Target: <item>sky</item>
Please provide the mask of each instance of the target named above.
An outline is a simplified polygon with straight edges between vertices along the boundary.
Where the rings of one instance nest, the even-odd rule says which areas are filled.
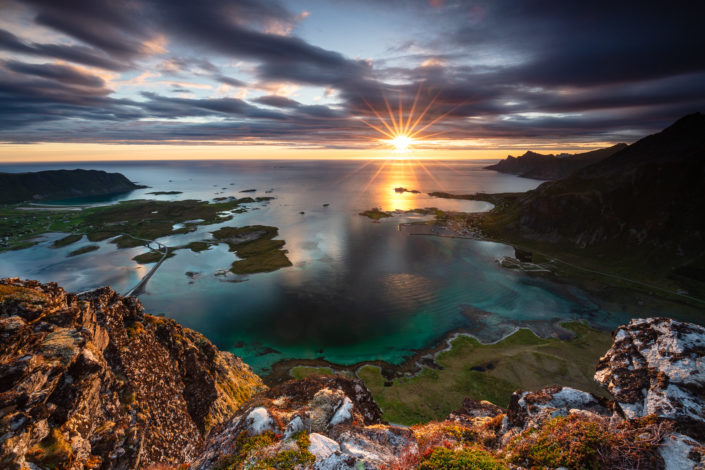
[[[0,0],[0,161],[167,158],[384,158],[395,150],[389,141],[403,134],[413,138],[407,156],[425,158],[494,158],[531,149],[546,152],[582,151],[635,140],[663,128],[685,114],[705,110],[705,1],[687,1],[407,0],[201,0]]]

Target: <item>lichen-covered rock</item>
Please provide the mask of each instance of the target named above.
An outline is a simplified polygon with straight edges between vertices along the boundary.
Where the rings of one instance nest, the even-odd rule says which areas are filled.
[[[665,464],[665,470],[701,470],[705,469],[705,446],[681,434],[671,434],[665,438],[659,449],[659,453]]]
[[[532,392],[518,391],[512,395],[507,413],[509,427],[517,427],[523,429],[540,425],[545,420],[559,416],[566,416],[574,410],[582,412],[588,412],[605,416],[610,414],[607,401],[589,393],[574,389],[570,387],[554,386]]]
[[[492,418],[504,413],[505,411],[500,407],[488,401],[476,401],[469,397],[464,399],[462,407],[450,413],[448,419],[462,423],[467,422],[476,418]]]
[[[55,284],[4,278],[0,283],[0,447],[0,468],[24,468],[35,464],[42,468],[135,468],[156,463],[174,464],[192,460],[209,428],[228,419],[241,403],[263,387],[260,379],[238,358],[229,353],[219,351],[200,334],[182,327],[174,321],[146,315],[138,299],[121,297],[111,288],[103,288],[80,294],[69,294]]]
[[[673,420],[679,431],[702,442],[705,440],[705,328],[692,324],[679,322],[668,318],[633,319],[628,325],[620,327],[614,332],[614,344],[598,364],[595,379],[609,390],[615,398],[618,409],[627,419],[652,414]]]
[[[244,404],[231,420],[214,430],[208,438],[205,449],[192,465],[193,469],[206,470],[244,453],[248,456],[262,450],[251,444],[254,437],[265,433],[277,442],[266,447],[268,452],[283,452],[283,443],[306,435],[309,442],[305,449],[315,458],[306,468],[326,469],[363,468],[372,469],[387,468],[396,464],[401,453],[418,453],[418,446],[411,430],[381,424],[381,412],[367,389],[360,381],[334,376],[314,376],[299,380],[289,381],[256,396]]]

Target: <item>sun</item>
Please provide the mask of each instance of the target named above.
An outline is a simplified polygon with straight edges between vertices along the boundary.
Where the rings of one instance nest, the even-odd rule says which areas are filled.
[[[396,152],[404,153],[409,151],[410,147],[414,140],[409,136],[404,134],[400,134],[395,137],[389,141],[394,148]]]

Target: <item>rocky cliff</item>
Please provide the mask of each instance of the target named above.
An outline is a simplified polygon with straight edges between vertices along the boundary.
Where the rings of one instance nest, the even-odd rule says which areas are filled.
[[[135,184],[119,173],[110,173],[99,170],[89,170],[77,169],[75,170],[50,170],[37,172],[15,173],[0,173],[0,203],[15,203],[25,201],[37,201],[105,195],[126,192],[143,187]]]
[[[484,167],[499,172],[512,174],[527,178],[546,180],[554,180],[564,178],[578,170],[607,158],[628,146],[621,143],[607,148],[570,155],[564,155],[542,154],[530,151],[518,157],[510,155],[496,164]]]
[[[0,469],[26,468],[30,463],[42,468],[142,468],[154,463],[181,463],[194,459],[209,429],[229,419],[243,402],[263,387],[260,379],[238,358],[229,353],[219,351],[201,335],[170,320],[145,314],[140,302],[134,298],[122,298],[109,288],[78,294],[69,294],[54,284],[5,279],[0,281]]]
[[[546,468],[599,469],[705,469],[705,328],[664,318],[637,319],[614,331],[614,344],[600,361],[594,378],[612,394],[610,400],[567,387],[515,392],[507,409],[469,399],[445,420],[407,428],[384,423],[381,410],[360,380],[323,376],[294,380],[268,390],[237,357],[219,351],[203,337],[166,319],[146,315],[136,299],[120,297],[107,288],[81,294],[67,294],[55,285],[9,279],[0,281],[0,462],[1,468],[85,468],[224,469],[254,468],[339,470],[378,469],[474,469],[494,470]]]

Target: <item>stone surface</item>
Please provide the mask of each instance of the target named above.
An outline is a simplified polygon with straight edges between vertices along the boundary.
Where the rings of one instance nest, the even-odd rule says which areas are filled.
[[[585,411],[605,416],[611,413],[608,408],[609,404],[595,395],[568,387],[554,386],[532,392],[518,391],[512,395],[507,413],[508,423],[511,427],[517,427],[523,429],[540,425],[544,420],[559,416],[567,416],[573,410]]]
[[[614,334],[614,344],[598,364],[595,379],[609,390],[615,398],[618,409],[627,419],[652,414],[673,420],[680,432],[701,441],[705,440],[705,409],[703,402],[705,395],[705,328],[692,324],[679,322],[668,318],[633,319],[628,325],[617,328]]]
[[[146,315],[138,299],[121,297],[111,288],[103,288],[77,295],[67,293],[55,284],[4,278],[0,283],[0,434],[0,469],[24,468],[32,463],[44,468],[71,461],[70,468],[134,468],[155,463],[178,463],[192,460],[208,429],[229,418],[241,403],[263,387],[260,379],[238,358],[229,353],[219,351],[200,334],[182,327],[172,320]]]
[[[271,430],[276,437],[284,429],[283,441],[299,432],[308,433],[309,443],[308,449],[316,458],[314,465],[316,469],[337,469],[352,468],[380,469],[394,465],[402,453],[418,453],[418,446],[412,432],[408,429],[382,424],[380,408],[374,403],[368,390],[360,381],[334,376],[312,376],[304,379],[289,381],[256,396],[244,404],[231,420],[209,435],[204,451],[194,462],[191,468],[202,470],[211,468],[225,457],[238,454],[243,439]]]

